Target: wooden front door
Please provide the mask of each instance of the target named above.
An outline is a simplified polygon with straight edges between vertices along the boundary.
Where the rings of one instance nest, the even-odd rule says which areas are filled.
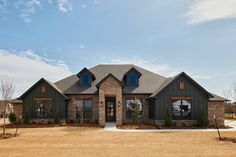
[[[105,111],[106,115],[106,122],[115,122],[116,120],[116,98],[114,97],[107,97],[109,98],[105,98],[105,105],[106,107],[105,106],[106,113]]]

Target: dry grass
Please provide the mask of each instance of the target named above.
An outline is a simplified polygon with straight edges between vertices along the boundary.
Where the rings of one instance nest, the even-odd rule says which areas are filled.
[[[231,114],[225,113],[224,115],[225,119],[235,119],[236,121],[236,115],[235,114]]]
[[[218,141],[216,132],[199,132],[193,133],[189,132],[169,133],[123,133],[105,132],[102,128],[74,127],[55,127],[53,128],[27,128],[19,130],[20,136],[13,138],[5,139],[0,140],[0,157],[51,157],[55,156],[60,157],[87,157],[96,156],[100,157],[102,156],[107,157],[118,156],[153,157],[159,156],[162,157],[172,157],[170,156],[179,157],[185,156],[198,157],[236,157],[236,143],[225,141]],[[221,136],[233,138],[236,138],[236,132],[223,132]],[[8,129],[9,133],[15,129]]]

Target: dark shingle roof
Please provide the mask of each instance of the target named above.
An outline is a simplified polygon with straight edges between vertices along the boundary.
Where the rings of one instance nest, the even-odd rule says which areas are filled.
[[[132,64],[124,64],[120,65],[114,64],[106,65],[98,65],[90,69],[89,70],[96,76],[96,80],[93,81],[91,87],[88,88],[79,86],[79,78],[75,75],[73,75],[57,82],[54,84],[65,94],[94,94],[98,91],[96,85],[102,80],[110,73],[119,80],[122,81],[124,74],[130,70],[132,68],[134,68],[142,74],[142,75],[139,79],[139,86],[137,87],[124,87],[123,89],[123,93],[126,94],[141,94],[139,93],[146,94],[151,94],[162,85],[162,83],[166,81],[168,79],[164,77],[139,67]]]
[[[213,97],[208,100],[213,101],[231,101],[227,99],[212,93],[211,93]]]

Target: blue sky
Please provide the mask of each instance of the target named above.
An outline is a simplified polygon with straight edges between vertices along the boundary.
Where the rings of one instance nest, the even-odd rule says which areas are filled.
[[[219,0],[167,0],[163,1],[159,0],[45,0],[0,0],[0,73],[1,79],[5,79],[12,80],[16,85],[16,95],[20,94],[40,78],[44,77],[52,81],[56,81],[73,73],[77,73],[84,66],[91,67],[97,64],[106,63],[130,63],[138,65],[165,76],[170,77],[184,71],[190,75],[204,87],[211,92],[221,95],[223,95],[223,91],[229,91],[236,80],[236,55],[235,51],[236,47],[236,0],[230,0],[225,1]]]

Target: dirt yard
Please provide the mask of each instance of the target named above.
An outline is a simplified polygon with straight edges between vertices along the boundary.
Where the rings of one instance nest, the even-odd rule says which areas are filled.
[[[177,133],[129,133],[107,132],[100,128],[76,127],[55,127],[53,128],[35,128],[21,129],[19,130],[20,136],[8,139],[0,139],[0,157],[54,157],[52,156],[61,157],[91,157],[95,156],[100,157],[119,157],[117,156],[126,157],[130,156],[141,157],[182,157],[186,156],[197,157],[236,157],[236,143],[228,142],[221,142],[217,140],[217,132],[191,132],[185,133],[181,132]],[[236,138],[236,132],[224,132],[221,136]],[[8,129],[7,132],[14,132],[14,129]]]

